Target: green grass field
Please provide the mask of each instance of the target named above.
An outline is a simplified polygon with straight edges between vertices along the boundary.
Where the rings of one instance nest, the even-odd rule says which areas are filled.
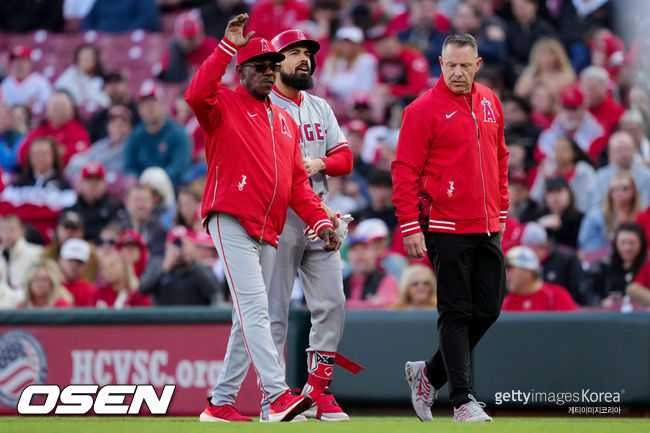
[[[0,417],[0,433],[39,433],[46,432],[85,433],[121,433],[125,432],[148,433],[243,432],[298,432],[317,433],[360,432],[383,433],[403,432],[412,433],[425,432],[429,433],[466,432],[486,432],[505,433],[538,432],[597,433],[604,432],[639,433],[650,432],[650,420],[641,418],[546,418],[536,417],[526,418],[504,417],[496,418],[494,423],[470,424],[453,423],[450,417],[438,417],[431,423],[422,423],[413,417],[355,417],[348,423],[324,423],[313,420],[301,423],[279,423],[275,424],[245,423],[232,424],[218,423],[199,423],[195,417],[143,418],[107,417]]]

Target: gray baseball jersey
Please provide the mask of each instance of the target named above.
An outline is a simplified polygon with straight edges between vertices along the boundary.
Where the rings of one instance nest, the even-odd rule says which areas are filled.
[[[300,144],[303,158],[319,158],[326,157],[348,145],[347,140],[340,128],[331,108],[324,99],[301,91],[300,101],[293,101],[280,93],[274,88],[270,95],[271,101],[288,112],[298,125],[300,133]],[[325,175],[321,174],[316,174],[309,179],[315,193],[322,197],[327,191],[327,185]]]

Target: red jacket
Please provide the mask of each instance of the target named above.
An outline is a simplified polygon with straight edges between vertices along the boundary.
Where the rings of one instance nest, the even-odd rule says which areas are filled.
[[[589,108],[589,110],[594,116],[605,130],[607,137],[615,131],[620,119],[626,110],[622,105],[615,101],[609,93],[599,106]]]
[[[298,139],[299,134],[297,125],[288,113],[270,102],[257,100],[241,86],[234,91],[221,86],[221,78],[238,47],[224,38],[213,54],[207,59],[196,73],[185,94],[186,99],[207,135],[206,148],[206,158],[208,167],[207,180],[201,207],[201,215],[205,223],[212,212],[223,212],[237,217],[249,234],[256,239],[261,239],[277,247],[279,235],[283,230],[289,205],[317,233],[323,228],[332,226],[325,211],[320,208],[320,200],[311,189],[302,161]],[[273,122],[271,126],[267,112],[267,106],[273,111]]]
[[[58,128],[55,128],[48,122],[32,130],[23,140],[18,149],[18,161],[21,166],[26,163],[31,143],[37,138],[50,136],[56,140],[60,147],[60,153],[62,161],[65,166],[73,155],[87,150],[91,145],[88,133],[82,123],[75,119]]]
[[[390,93],[396,97],[411,96],[417,96],[426,89],[428,85],[429,69],[429,64],[426,58],[418,50],[408,47],[403,47],[398,56],[394,58],[378,58],[378,82],[384,84],[388,84],[390,89]]]
[[[501,311],[519,312],[528,311],[576,311],[577,307],[568,291],[563,287],[549,283],[543,283],[542,287],[537,291],[529,295],[521,295],[513,293],[508,293],[505,297]]]
[[[311,9],[310,2],[295,0],[286,0],[280,3],[275,0],[264,0],[255,2],[250,13],[250,19],[245,29],[246,33],[252,31],[256,32],[255,36],[265,38],[270,40],[276,35],[285,30],[295,28],[299,22],[309,20],[311,13]]]
[[[74,298],[74,307],[94,307],[96,294],[97,289],[85,279],[82,278],[74,282],[63,282],[62,284],[70,293]]]
[[[498,232],[500,228],[499,222],[505,222],[510,201],[508,196],[507,169],[508,152],[504,138],[504,122],[501,104],[495,94],[485,86],[475,83],[471,92],[472,111],[465,95],[456,95],[450,91],[441,76],[436,86],[405,108],[395,159],[392,164],[393,191],[393,201],[403,234],[407,236],[420,229],[418,222],[418,196],[424,194],[432,199],[429,208],[429,231],[452,233],[475,233]]]

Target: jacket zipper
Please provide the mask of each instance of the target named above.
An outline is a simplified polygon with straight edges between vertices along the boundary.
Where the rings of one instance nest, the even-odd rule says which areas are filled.
[[[272,109],[271,111],[271,117],[269,120],[271,132],[273,149],[274,158],[275,180],[273,194],[268,208],[266,213],[264,217],[260,239],[260,243],[264,242],[263,241],[264,233],[267,218],[273,204],[277,189],[277,182],[278,178],[277,167],[277,159],[273,128],[273,119],[274,117]],[[268,113],[265,113],[268,119]]]
[[[473,109],[464,97],[463,97],[470,111],[475,124],[477,135],[477,139],[479,155],[479,163],[482,181],[483,195],[483,200],[486,222],[486,232],[488,236],[491,236],[489,229],[489,220],[486,202],[486,192],[484,175],[482,165],[482,157],[480,139],[480,135],[478,123],[477,118]]]

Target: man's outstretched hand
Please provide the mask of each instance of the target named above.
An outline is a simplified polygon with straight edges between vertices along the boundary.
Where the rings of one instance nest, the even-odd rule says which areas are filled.
[[[249,18],[248,14],[244,13],[239,15],[235,17],[229,22],[225,31],[224,37],[241,48],[247,44],[251,38],[255,35],[254,31],[249,32],[245,37],[243,31],[244,27],[247,22]]]
[[[323,250],[328,251],[336,251],[340,248],[341,243],[336,234],[331,228],[327,227],[320,230],[318,234],[319,238],[320,238],[324,241],[325,245],[323,246]]]

